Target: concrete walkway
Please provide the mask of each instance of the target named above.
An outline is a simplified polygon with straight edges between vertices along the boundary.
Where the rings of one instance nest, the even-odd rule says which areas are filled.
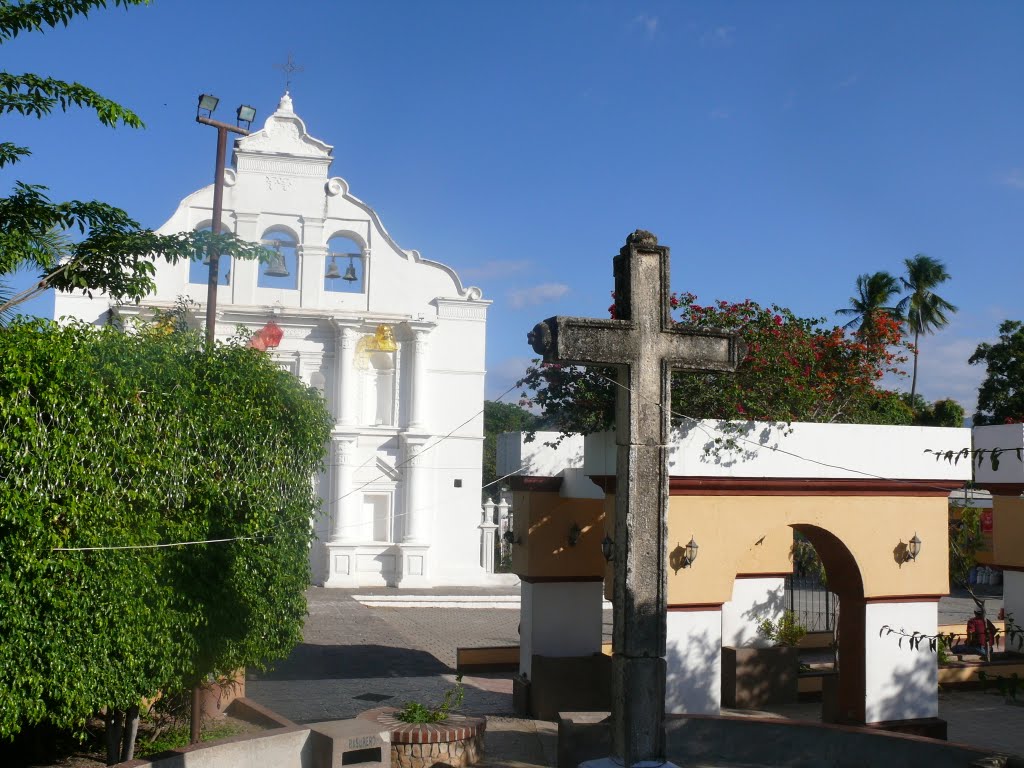
[[[400,706],[411,699],[425,704],[439,704],[445,691],[454,684],[456,648],[517,644],[519,611],[507,608],[475,607],[438,607],[369,607],[372,595],[481,596],[481,601],[518,594],[517,589],[473,590],[338,590],[311,588],[307,594],[309,613],[302,642],[289,658],[267,673],[250,673],[247,682],[247,696],[298,723],[353,717],[360,712],[381,705]],[[512,713],[512,673],[464,677],[465,697],[461,710],[488,716],[487,766],[551,766],[555,765],[556,724],[515,718]],[[997,694],[977,691],[940,692],[940,716],[949,721],[949,740],[1024,755],[1024,706],[1005,702]],[[819,720],[820,703],[800,703],[781,712],[760,714],[810,720]],[[968,606],[952,604],[948,613],[954,615]],[[605,631],[610,633],[610,611],[605,614]]]

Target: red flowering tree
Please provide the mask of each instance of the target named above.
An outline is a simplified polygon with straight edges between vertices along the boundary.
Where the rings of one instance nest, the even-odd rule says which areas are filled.
[[[848,335],[842,328],[824,326],[824,320],[801,318],[781,306],[763,307],[754,302],[698,304],[693,294],[672,295],[671,304],[681,325],[739,330],[749,350],[735,374],[712,372],[675,372],[673,379],[673,423],[679,423],[684,417],[776,421],[909,424],[914,415],[896,393],[877,387],[885,373],[903,374],[899,367],[906,359],[899,322],[887,316],[876,317],[871,335]],[[538,406],[549,428],[585,434],[609,428],[614,421],[614,374],[610,369],[551,365],[536,361],[521,381],[525,396]]]

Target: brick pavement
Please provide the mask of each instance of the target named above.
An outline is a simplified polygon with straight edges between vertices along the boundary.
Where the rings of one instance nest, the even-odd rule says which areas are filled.
[[[249,673],[246,692],[254,700],[297,722],[348,718],[379,705],[399,705],[409,700],[436,704],[453,682],[456,647],[516,644],[519,614],[517,610],[477,608],[366,608],[352,597],[357,594],[396,594],[395,590],[332,590],[312,587],[307,594],[309,612],[302,644],[270,673]],[[996,694],[976,691],[940,692],[940,716],[948,720],[950,740],[1024,755],[1024,706],[1005,702]],[[497,743],[514,743],[534,757],[519,762],[550,765],[551,728],[511,718],[511,673],[466,677],[464,711],[495,716],[506,728]],[[514,590],[438,589],[413,591],[420,594],[512,594]],[[801,705],[780,715],[816,720],[817,705]],[[610,628],[610,615],[606,612],[606,633]],[[498,758],[489,764],[504,764]]]

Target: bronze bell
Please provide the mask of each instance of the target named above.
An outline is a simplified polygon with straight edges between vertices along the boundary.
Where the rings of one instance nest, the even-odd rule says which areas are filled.
[[[342,276],[336,263],[336,257],[332,254],[330,263],[327,268],[324,278],[332,280]]]
[[[352,255],[349,258],[350,260],[342,279],[348,282],[354,282],[358,280],[354,266],[353,259]]]
[[[279,241],[275,241],[273,248],[274,252],[271,256],[264,274],[269,277],[286,277],[290,276],[284,256],[281,253],[281,246]]]

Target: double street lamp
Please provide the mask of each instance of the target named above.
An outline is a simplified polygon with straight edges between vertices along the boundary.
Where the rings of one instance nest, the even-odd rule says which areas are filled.
[[[235,125],[213,119],[212,115],[219,102],[218,98],[209,94],[202,94],[199,98],[196,118],[197,122],[217,128],[218,132],[213,208],[211,229],[214,235],[221,234],[223,201],[224,175],[227,140],[227,133],[232,133],[247,136],[256,113],[255,108],[247,105],[241,105],[237,108]],[[217,291],[219,278],[219,249],[214,243],[208,249],[209,263],[208,290],[206,312],[206,338],[209,345],[214,343],[215,336]]]

